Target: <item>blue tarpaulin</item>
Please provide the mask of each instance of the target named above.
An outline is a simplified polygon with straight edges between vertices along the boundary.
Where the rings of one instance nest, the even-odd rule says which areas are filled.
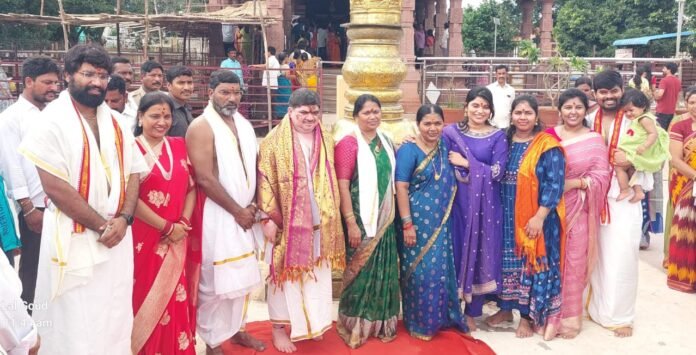
[[[676,38],[678,33],[670,33],[668,34],[664,34],[647,36],[625,39],[617,40],[613,42],[613,46],[618,47],[645,46],[648,45],[651,41],[655,40]],[[695,33],[691,31],[683,31],[681,33],[682,37],[690,36]]]

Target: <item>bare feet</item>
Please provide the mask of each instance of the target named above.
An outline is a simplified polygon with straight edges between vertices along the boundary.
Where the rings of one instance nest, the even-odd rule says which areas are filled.
[[[618,201],[620,201],[626,199],[630,194],[632,190],[631,188],[621,189],[620,193],[616,199]]]
[[[576,331],[571,331],[573,332],[569,332],[557,335],[561,338],[566,339],[571,339],[575,338],[578,334],[578,332]]]
[[[622,327],[614,330],[614,333],[616,337],[624,338],[627,337],[631,337],[632,335],[632,327]]]
[[[241,345],[245,347],[252,348],[257,351],[261,352],[265,350],[266,346],[263,342],[251,336],[249,333],[240,331],[233,336],[230,340],[233,343]]]
[[[272,331],[273,346],[280,352],[285,353],[294,353],[297,349],[290,339],[286,332],[284,327],[277,327],[273,326]]]
[[[493,327],[501,323],[505,322],[509,322],[513,321],[513,315],[511,311],[499,310],[498,312],[493,315],[488,317],[485,321],[488,326]]]
[[[474,331],[478,330],[475,320],[475,318],[470,316],[466,316],[467,325],[469,329],[470,332],[474,332]]]
[[[638,202],[644,199],[645,198],[645,194],[642,189],[643,188],[635,188],[633,189],[634,193],[633,197],[629,200],[629,202],[634,203]]]
[[[518,327],[516,331],[516,337],[521,338],[525,338],[530,337],[533,335],[533,331],[530,323],[528,319],[521,318]]]

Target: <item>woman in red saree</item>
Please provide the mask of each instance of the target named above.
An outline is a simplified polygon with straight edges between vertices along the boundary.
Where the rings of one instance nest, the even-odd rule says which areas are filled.
[[[682,119],[670,127],[670,152],[672,156],[669,188],[670,192],[670,202],[674,212],[669,231],[669,248],[667,273],[668,277],[667,283],[670,288],[684,292],[692,293],[696,292],[696,232],[696,203],[694,195],[694,182],[696,175],[696,86],[690,86],[685,93],[687,112]]]
[[[548,320],[547,333],[565,338],[574,338],[582,330],[583,302],[583,293],[596,257],[596,240],[599,228],[601,213],[604,206],[610,179],[610,169],[607,149],[601,136],[588,128],[585,118],[589,105],[587,97],[583,92],[577,89],[567,89],[559,98],[559,110],[563,125],[548,129],[547,132],[556,137],[563,148],[566,156],[566,169],[564,189],[564,195],[566,210],[566,236],[563,260],[562,279],[562,296],[561,313]]]
[[[165,136],[172,123],[173,100],[163,92],[147,93],[140,102],[136,132],[136,141],[151,170],[146,176],[141,176],[139,198],[132,227],[134,250],[134,281],[133,298],[134,320],[132,336],[132,349],[134,354],[195,354],[195,322],[192,318],[192,304],[184,270],[190,226],[189,219],[196,199],[184,139]]]

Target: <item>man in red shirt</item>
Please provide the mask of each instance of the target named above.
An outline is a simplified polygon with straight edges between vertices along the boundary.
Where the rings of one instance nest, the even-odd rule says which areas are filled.
[[[660,124],[663,129],[667,130],[674,115],[679,94],[681,90],[681,81],[674,75],[677,73],[678,67],[676,63],[667,63],[662,69],[664,77],[660,80],[659,87],[655,92],[654,96],[657,102],[656,111],[656,115]]]

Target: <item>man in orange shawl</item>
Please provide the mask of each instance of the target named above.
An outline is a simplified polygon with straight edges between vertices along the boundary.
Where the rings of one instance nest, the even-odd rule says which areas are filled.
[[[270,262],[270,282],[267,299],[271,321],[273,325],[273,344],[279,351],[288,353],[297,350],[292,342],[311,338],[317,339],[332,326],[332,293],[331,270],[342,271],[345,264],[345,247],[340,219],[338,187],[334,169],[334,141],[320,126],[320,112],[318,93],[307,89],[299,89],[290,96],[288,113],[278,126],[271,131],[260,145],[257,186],[258,207],[267,215],[262,221],[265,238],[274,245]],[[287,324],[291,327],[290,337],[285,331]]]

